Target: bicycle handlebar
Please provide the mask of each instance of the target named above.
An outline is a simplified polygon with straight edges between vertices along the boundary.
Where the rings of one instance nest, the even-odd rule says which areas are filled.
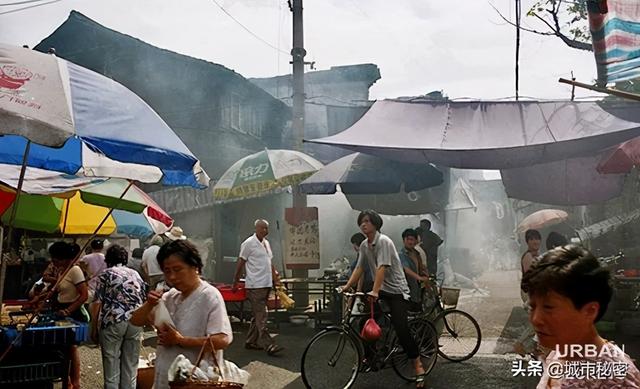
[[[367,296],[367,294],[363,292],[348,292],[344,291],[341,293],[347,297],[362,296]]]

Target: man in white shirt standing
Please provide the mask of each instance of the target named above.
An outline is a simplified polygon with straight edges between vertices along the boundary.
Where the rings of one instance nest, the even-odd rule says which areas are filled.
[[[268,312],[267,307],[268,298],[272,287],[281,284],[278,275],[272,264],[273,254],[269,243],[266,239],[269,223],[265,220],[259,219],[254,222],[255,234],[248,238],[242,243],[236,269],[233,288],[237,289],[241,274],[245,271],[245,285],[247,296],[252,308],[253,317],[250,326],[245,345],[246,349],[261,350],[265,349],[269,355],[275,355],[284,349],[280,346],[276,345],[269,333],[266,325]]]

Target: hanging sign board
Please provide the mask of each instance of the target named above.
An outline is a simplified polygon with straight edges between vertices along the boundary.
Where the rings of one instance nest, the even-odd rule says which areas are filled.
[[[308,207],[304,208],[285,208],[284,248],[285,262],[287,269],[320,269],[320,263],[318,212],[318,207]]]

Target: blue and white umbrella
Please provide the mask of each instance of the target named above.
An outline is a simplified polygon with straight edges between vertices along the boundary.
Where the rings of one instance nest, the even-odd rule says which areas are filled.
[[[143,182],[161,182],[168,185],[208,186],[209,179],[197,159],[164,121],[142,99],[120,84],[104,76],[52,55],[0,43],[0,136],[0,156],[0,163],[21,164],[28,141],[33,142],[28,153],[27,166],[85,176],[126,178]]]

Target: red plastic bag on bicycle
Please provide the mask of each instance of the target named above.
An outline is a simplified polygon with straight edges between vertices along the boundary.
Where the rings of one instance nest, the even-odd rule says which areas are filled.
[[[360,335],[364,340],[372,342],[378,340],[382,335],[382,331],[380,327],[377,323],[374,318],[374,305],[373,300],[370,301],[371,307],[371,316],[366,322],[361,331]]]

